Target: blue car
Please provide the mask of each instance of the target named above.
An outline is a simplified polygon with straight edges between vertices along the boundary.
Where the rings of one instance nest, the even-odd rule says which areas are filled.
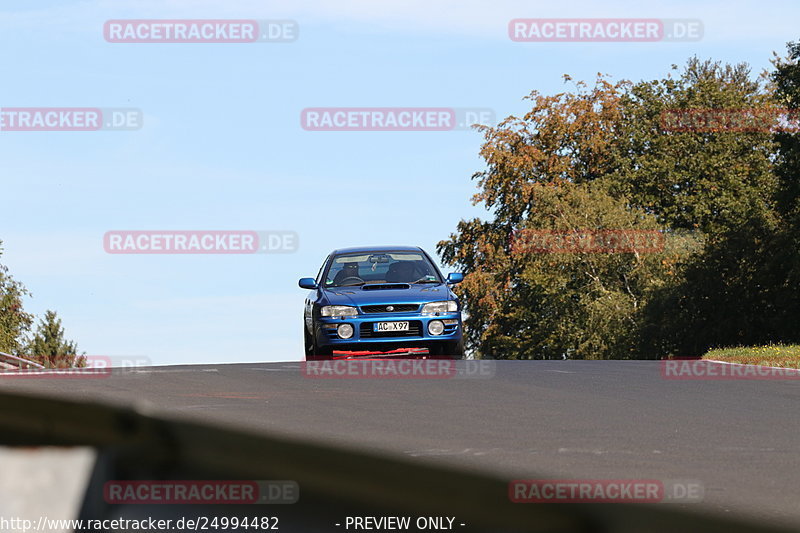
[[[300,287],[311,291],[305,301],[304,322],[305,355],[307,360],[330,359],[334,352],[365,352],[397,353],[407,349],[412,353],[422,353],[463,358],[464,350],[460,302],[450,287],[464,279],[462,274],[452,273],[445,279],[427,253],[418,247],[392,246],[347,248],[333,251],[324,262],[316,278],[303,278],[298,281]]]

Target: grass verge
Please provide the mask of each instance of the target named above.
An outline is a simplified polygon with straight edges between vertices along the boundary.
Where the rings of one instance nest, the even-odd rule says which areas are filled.
[[[748,364],[787,368],[800,368],[800,345],[769,345],[765,346],[720,348],[712,349],[701,358],[733,363]]]

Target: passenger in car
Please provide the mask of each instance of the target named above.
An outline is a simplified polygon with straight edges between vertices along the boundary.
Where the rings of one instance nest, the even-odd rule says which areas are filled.
[[[415,281],[415,267],[410,261],[399,261],[390,265],[386,275],[386,281],[392,283],[409,283]]]

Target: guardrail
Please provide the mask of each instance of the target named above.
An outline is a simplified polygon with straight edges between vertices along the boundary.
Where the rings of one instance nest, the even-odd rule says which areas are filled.
[[[45,368],[44,366],[38,363],[22,358],[9,354],[0,351],[0,358],[5,359],[11,360],[15,362],[18,367],[20,364],[41,369]]]

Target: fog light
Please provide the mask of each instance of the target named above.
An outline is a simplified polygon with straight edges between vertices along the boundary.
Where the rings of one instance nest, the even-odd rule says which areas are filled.
[[[444,330],[444,325],[442,321],[438,320],[434,320],[428,323],[428,330],[431,335],[441,335]]]
[[[337,333],[340,338],[344,339],[348,339],[352,337],[354,332],[352,325],[345,323],[339,325],[337,329]]]

